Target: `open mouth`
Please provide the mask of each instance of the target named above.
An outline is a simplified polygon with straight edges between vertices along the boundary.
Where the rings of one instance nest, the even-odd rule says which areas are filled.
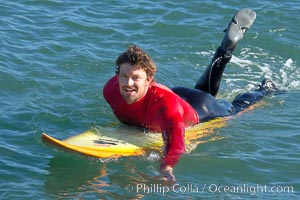
[[[124,88],[123,90],[128,94],[130,94],[137,91],[135,90],[137,89],[129,88]]]

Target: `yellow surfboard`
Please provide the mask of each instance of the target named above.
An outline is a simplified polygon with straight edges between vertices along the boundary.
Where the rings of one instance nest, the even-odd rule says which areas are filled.
[[[79,134],[71,137],[64,140],[60,140],[50,136],[44,132],[42,135],[42,139],[45,143],[56,146],[60,148],[80,153],[86,155],[100,158],[104,158],[128,156],[139,156],[150,150],[161,150],[163,145],[162,137],[160,133],[144,133],[139,129],[129,126],[122,125],[112,128],[113,127],[100,128],[96,127]],[[214,120],[196,125],[186,129],[185,136],[185,142],[187,147],[187,151],[191,151],[193,147],[199,143],[199,138],[206,136],[214,131],[214,129],[222,127],[226,125],[226,118],[219,118]]]

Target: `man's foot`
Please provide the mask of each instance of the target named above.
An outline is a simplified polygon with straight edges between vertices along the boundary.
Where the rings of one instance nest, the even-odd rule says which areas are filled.
[[[277,87],[271,79],[267,78],[263,79],[263,80],[259,86],[258,84],[259,88],[258,91],[262,91],[266,93],[267,94],[271,94],[271,93],[276,95],[285,93],[287,92],[286,90],[278,89]]]
[[[236,13],[234,15],[226,30],[223,32],[226,32],[221,45],[221,49],[227,54],[231,54],[234,50],[238,42],[242,39],[244,34],[251,26],[254,22],[256,18],[256,13],[248,8],[243,8],[245,9],[242,9]]]

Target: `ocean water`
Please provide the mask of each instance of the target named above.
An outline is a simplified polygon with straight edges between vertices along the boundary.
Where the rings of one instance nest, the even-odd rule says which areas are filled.
[[[299,104],[300,92],[300,45],[299,41],[300,25],[300,2],[296,0],[289,1],[267,0],[263,1],[231,0],[224,2],[207,0],[203,1],[146,1],[108,1],[42,0],[17,1],[1,1],[0,6],[1,17],[0,22],[0,100],[1,104],[0,121],[0,199],[156,199],[166,197],[172,199],[300,199],[300,123],[300,108]],[[105,83],[114,73],[114,62],[117,56],[131,44],[137,44],[146,50],[153,58],[158,66],[157,81],[170,87],[177,86],[193,87],[194,83],[206,67],[223,37],[223,32],[235,11],[248,6],[257,12],[257,19],[238,46],[231,61],[226,69],[218,98],[232,100],[238,93],[252,90],[265,77],[272,78],[279,88],[289,90],[283,95],[266,97],[261,106],[234,118],[228,122],[227,126],[216,130],[191,153],[183,156],[174,170],[177,182],[172,185],[161,181],[157,178],[159,170],[159,158],[153,156],[105,161],[56,150],[43,144],[40,137],[45,132],[62,139],[73,135],[95,126],[105,127],[119,123],[102,97],[102,90]],[[219,137],[223,139],[213,141],[208,138]]]

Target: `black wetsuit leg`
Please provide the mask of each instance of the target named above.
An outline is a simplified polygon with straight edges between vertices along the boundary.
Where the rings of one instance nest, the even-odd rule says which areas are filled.
[[[177,87],[172,89],[179,96],[186,101],[194,108],[197,113],[199,117],[201,122],[210,120],[218,117],[222,117],[226,116],[231,115],[232,105],[228,102],[227,104],[228,106],[224,106],[224,104],[219,102],[217,99],[210,94],[206,92],[200,90],[189,88],[181,87]],[[230,108],[228,108],[229,105]]]
[[[211,63],[197,82],[194,89],[182,87],[177,87],[172,89],[175,93],[188,102],[196,111],[201,121],[206,121],[214,118],[227,116],[236,114],[242,111],[248,107],[256,103],[269,93],[262,86],[260,89],[240,94],[234,99],[232,103],[225,100],[216,99],[215,96],[218,92],[222,76],[227,63],[230,61],[231,55],[227,55],[218,48],[213,58]]]
[[[185,100],[196,110],[201,121],[206,121],[214,118],[227,116],[232,114],[233,110],[233,106],[228,102],[217,100],[215,97],[219,89],[220,84],[223,73],[226,65],[231,59],[231,55],[225,55],[225,52],[219,47],[215,53],[213,58],[210,64],[197,82],[194,89],[182,87],[177,87],[172,89],[175,93]]]
[[[220,101],[215,98],[218,92],[223,73],[227,63],[231,60],[232,53],[240,39],[242,39],[244,34],[253,23],[256,17],[256,13],[249,9],[242,9],[235,14],[229,24],[220,47],[216,51],[210,64],[199,79],[193,89],[181,87],[174,88],[173,91],[188,102],[198,113],[200,120],[205,121],[213,118],[231,115],[237,113],[260,100],[265,94],[264,92],[258,90],[253,92],[241,94],[234,100],[232,104],[226,101]]]
[[[232,53],[236,47],[238,43],[243,37],[245,32],[251,27],[254,22],[256,18],[256,13],[250,9],[246,8],[242,9],[235,13],[232,19],[229,23],[225,33],[224,37],[220,46],[216,51],[213,58],[211,63],[203,74],[197,82],[194,88],[200,90],[204,91],[212,95],[212,96],[216,96],[218,92],[222,76],[226,65],[230,60],[232,56]]]
[[[270,94],[263,88],[253,91],[240,94],[234,99],[232,103],[229,102],[223,99],[217,99],[210,94],[206,92],[200,90],[182,87],[177,87],[172,89],[179,96],[190,104],[196,111],[199,117],[202,122],[210,120],[219,117],[223,117],[227,116],[234,115],[242,111],[261,100],[267,95]]]
[[[248,107],[254,104],[263,99],[263,97],[267,95],[268,94],[266,90],[264,88],[260,88],[260,89],[249,92],[244,93],[240,94],[233,100],[232,104],[234,108],[234,112],[236,113],[240,112],[244,110]]]
[[[231,54],[227,53],[227,54],[219,47],[216,51],[213,58],[211,62],[197,82],[194,88],[199,90],[204,91],[212,95],[212,96],[216,96],[218,92],[223,73],[227,63],[229,62],[231,58]]]

